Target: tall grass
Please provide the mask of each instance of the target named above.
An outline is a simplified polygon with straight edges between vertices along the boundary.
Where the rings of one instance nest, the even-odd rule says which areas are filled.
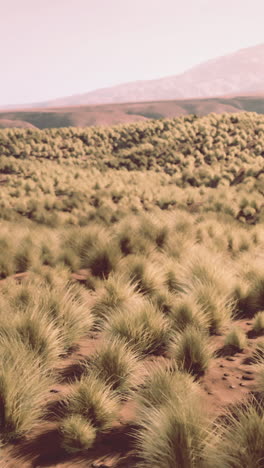
[[[80,380],[72,383],[64,400],[65,415],[78,415],[83,417],[89,423],[98,430],[103,431],[110,429],[113,423],[117,418],[120,407],[120,401],[118,395],[101,379],[94,373],[82,376]]]
[[[213,352],[207,335],[195,326],[189,324],[182,332],[175,335],[170,347],[170,353],[179,369],[189,372],[197,378],[205,373],[209,366],[213,356]]]
[[[137,352],[130,348],[127,343],[119,339],[115,339],[112,341],[106,341],[99,350],[90,357],[86,371],[96,371],[97,376],[109,385],[114,390],[123,396],[131,395],[131,394],[138,386],[142,381],[144,369],[140,357]]]
[[[231,468],[235,467],[248,468],[262,468],[264,457],[264,415],[262,406],[251,398],[248,402],[244,402],[241,406],[236,408],[232,412],[228,412],[222,425],[218,426],[218,430],[214,441],[205,448],[205,458],[206,462],[205,466],[220,468]]]
[[[136,435],[136,441],[137,451],[140,461],[137,466],[144,468],[150,467],[161,468],[191,468],[202,467],[202,459],[204,447],[208,436],[209,424],[202,406],[200,402],[188,401],[188,397],[186,394],[181,401],[168,400],[166,403],[158,407],[144,407],[140,412],[139,429]]]
[[[121,309],[117,309],[105,325],[106,336],[110,339],[117,338],[124,340],[137,351],[144,354],[155,353],[161,352],[165,350],[168,344],[170,335],[169,327],[169,323],[167,319],[153,304],[146,300],[138,303],[133,307],[128,308],[125,310]]]
[[[1,354],[0,359],[0,430],[2,439],[5,441],[18,438],[30,431],[37,424],[44,413],[44,408],[45,400],[48,395],[49,390],[54,383],[54,378],[45,369],[36,355],[28,350],[21,341],[16,338],[0,336],[0,350]]]

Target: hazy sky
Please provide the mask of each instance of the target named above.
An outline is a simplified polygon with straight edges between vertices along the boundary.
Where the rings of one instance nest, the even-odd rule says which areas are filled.
[[[98,88],[141,79],[150,79],[177,74],[203,61],[246,47],[264,42],[264,0],[0,0],[0,105],[17,104],[40,101],[89,91]]]

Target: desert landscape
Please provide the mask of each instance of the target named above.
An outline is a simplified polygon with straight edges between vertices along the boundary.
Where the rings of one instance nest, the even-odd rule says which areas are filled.
[[[11,128],[0,130],[1,237],[0,266],[1,356],[0,401],[1,459],[3,467],[165,467],[262,467],[263,463],[264,293],[263,259],[264,179],[264,115],[243,112],[238,114],[212,114],[202,117],[188,115],[173,119],[153,120],[107,127],[48,129],[44,130]]]
[[[1,61],[0,106],[0,468],[264,468],[264,81],[263,2],[190,0],[186,1],[122,0],[47,0],[43,2],[11,0],[1,6],[0,25]]]

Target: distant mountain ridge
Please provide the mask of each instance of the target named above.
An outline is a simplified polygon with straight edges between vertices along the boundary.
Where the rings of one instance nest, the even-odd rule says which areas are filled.
[[[32,104],[4,106],[0,106],[4,110],[11,110],[74,106],[93,105],[138,102],[204,98],[217,97],[226,97],[260,95],[264,95],[264,44],[242,49],[236,52],[204,62],[180,74],[159,79],[132,82],[95,90],[85,93]]]
[[[238,96],[256,94],[262,94],[264,91],[264,43],[256,46],[240,50],[236,52],[217,58],[208,61],[194,67],[178,75],[163,78],[154,80],[131,82],[107,88],[100,89],[83,94],[58,99],[44,103],[43,106],[47,107],[106,104],[179,99],[188,99],[223,96],[225,95]]]

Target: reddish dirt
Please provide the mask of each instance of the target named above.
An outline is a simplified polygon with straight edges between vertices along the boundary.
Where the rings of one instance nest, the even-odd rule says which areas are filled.
[[[91,355],[102,343],[103,338],[101,333],[91,332],[86,338],[82,340],[71,355],[61,360],[59,369],[60,381],[53,389],[47,402],[49,410],[42,423],[22,441],[6,446],[1,452],[0,464],[1,468],[36,468],[45,467],[68,468],[77,467],[84,468],[105,467],[126,468],[135,466],[135,460],[133,456],[133,425],[135,425],[135,402],[129,401],[124,403],[118,420],[110,432],[98,438],[97,445],[83,456],[69,456],[60,447],[60,440],[57,432],[56,413],[57,402],[67,391],[68,385],[74,378],[78,369],[78,362],[82,359]],[[236,325],[240,326],[249,336],[247,348],[242,353],[226,354],[223,347],[225,336],[213,336],[211,340],[217,355],[206,374],[199,382],[204,391],[207,413],[213,418],[219,416],[228,407],[246,398],[249,393],[255,390],[255,373],[251,358],[256,342],[262,338],[252,336],[252,319],[236,320]],[[163,362],[169,361],[169,357],[155,356],[150,356],[144,360],[146,371]],[[87,277],[87,272],[83,271],[76,274],[76,279],[83,280]]]

